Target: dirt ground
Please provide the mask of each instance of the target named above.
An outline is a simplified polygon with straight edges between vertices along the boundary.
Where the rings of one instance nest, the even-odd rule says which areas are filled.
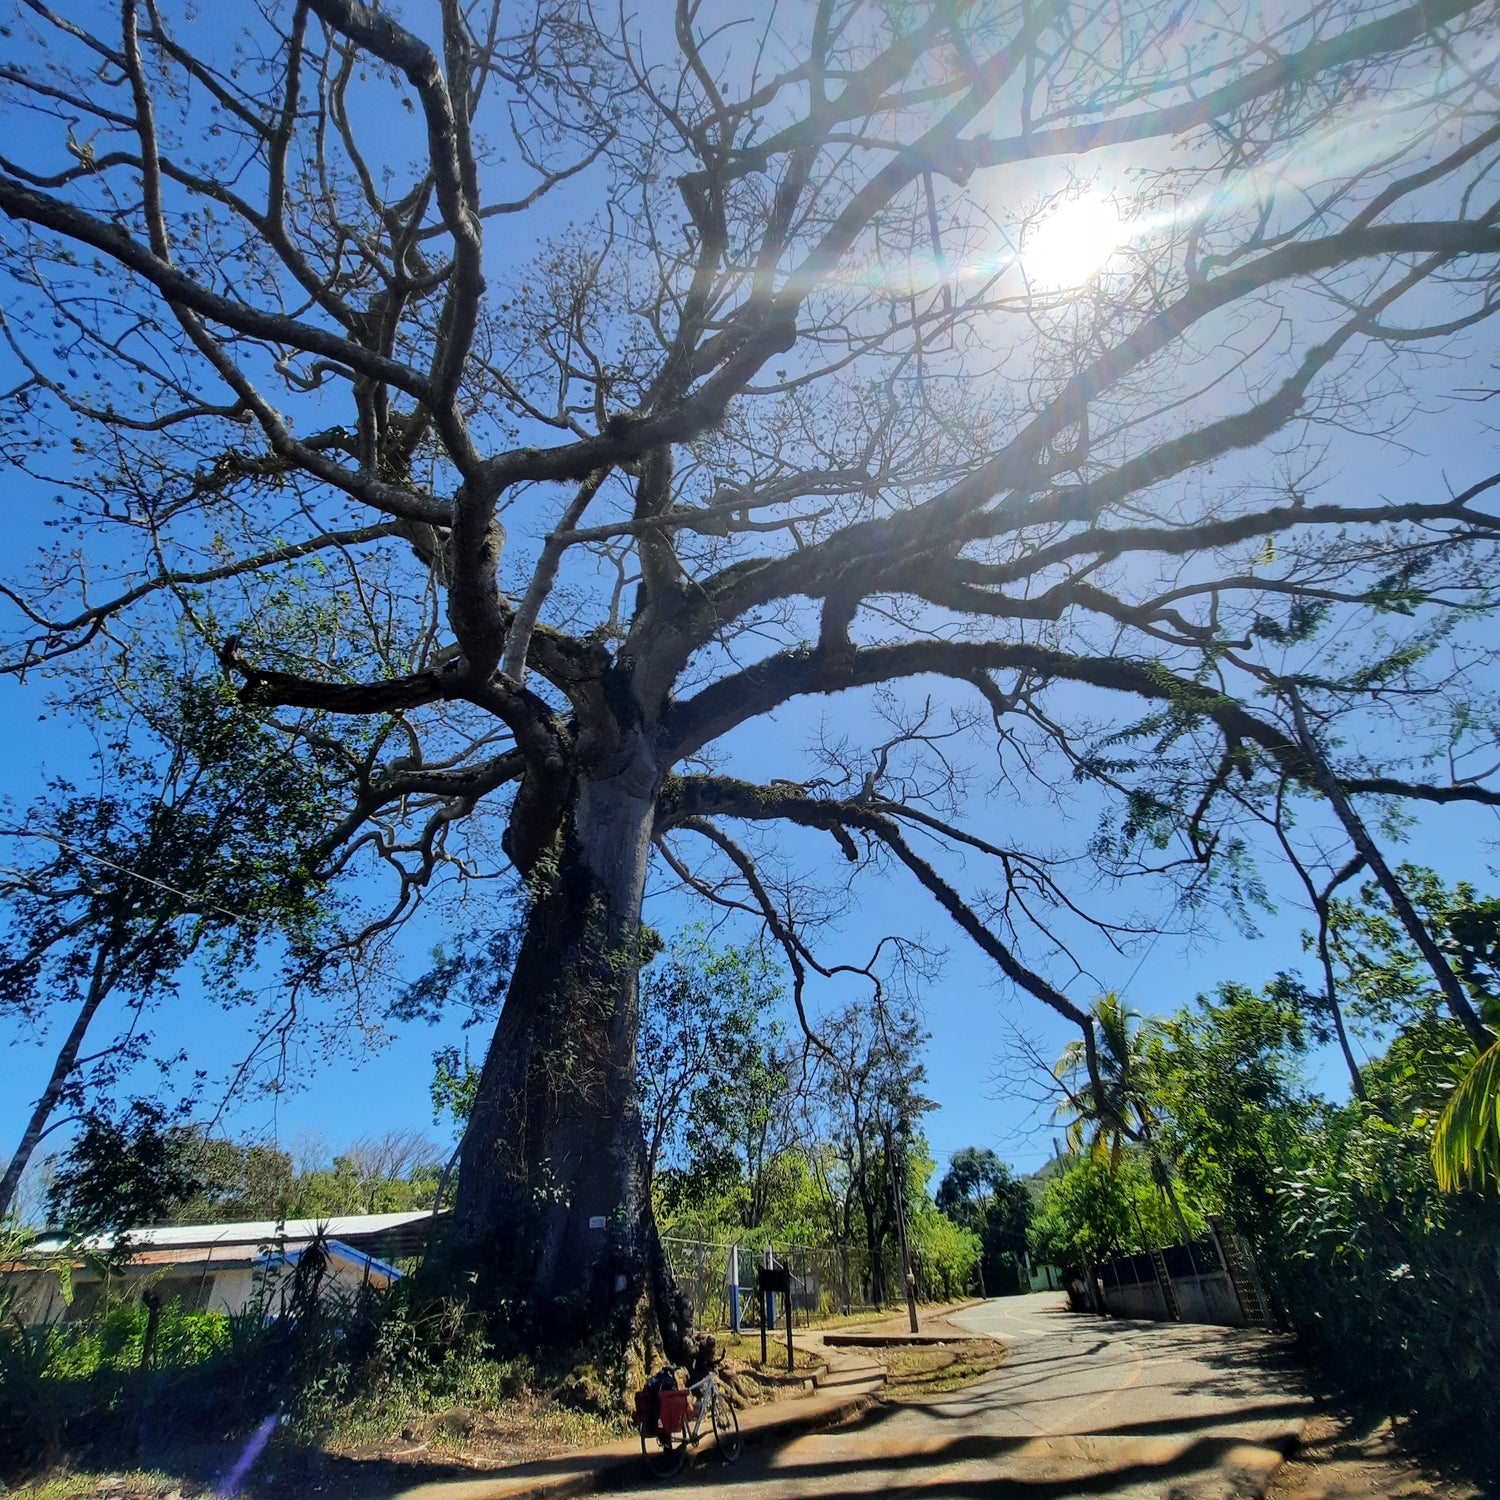
[[[1276,1472],[1266,1500],[1394,1500],[1483,1500],[1491,1491],[1453,1473],[1445,1473],[1415,1456],[1399,1441],[1387,1417],[1368,1414],[1320,1415],[1308,1421],[1301,1448]]]

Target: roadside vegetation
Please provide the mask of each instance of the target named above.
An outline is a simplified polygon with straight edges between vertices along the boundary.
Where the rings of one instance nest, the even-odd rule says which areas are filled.
[[[1196,1237],[1209,1219],[1252,1250],[1275,1318],[1321,1367],[1388,1414],[1443,1442],[1500,1426],[1500,1394],[1492,1375],[1500,1360],[1500,1203],[1493,1174],[1455,1169],[1437,1126],[1478,1055],[1422,954],[1374,883],[1329,904],[1327,927],[1307,943],[1328,953],[1327,986],[1313,991],[1286,973],[1258,988],[1227,981],[1171,1016],[1143,1019],[1109,996],[1100,1002],[1100,1086],[1082,1077],[1076,1054],[1065,1054],[1058,1071],[1077,1150],[1048,1185],[1030,1232],[1035,1253],[1085,1277],[1107,1257],[1181,1242],[1172,1197]],[[1448,887],[1430,870],[1403,865],[1397,875],[1474,1008],[1491,1028],[1500,1022],[1500,906],[1465,886]],[[1311,1082],[1318,1058],[1349,1059],[1345,1097]]]

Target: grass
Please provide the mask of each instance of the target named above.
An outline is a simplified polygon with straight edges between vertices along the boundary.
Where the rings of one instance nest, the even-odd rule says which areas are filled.
[[[106,1475],[87,1472],[59,1472],[9,1488],[0,1483],[0,1495],[9,1500],[107,1500],[158,1500],[175,1493],[182,1494],[183,1484],[181,1478],[159,1470],[133,1470]]]
[[[898,1346],[870,1349],[868,1353],[886,1368],[887,1381],[884,1393],[890,1399],[933,1395],[960,1389],[1000,1367],[1006,1359],[1006,1347],[994,1340],[982,1338],[956,1340],[940,1345]]]

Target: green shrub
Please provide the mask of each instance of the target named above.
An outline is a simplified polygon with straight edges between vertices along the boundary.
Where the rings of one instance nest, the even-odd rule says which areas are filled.
[[[1430,1130],[1425,1120],[1393,1124],[1359,1105],[1335,1112],[1313,1142],[1311,1162],[1283,1186],[1283,1236],[1262,1250],[1289,1321],[1312,1353],[1346,1379],[1363,1387],[1375,1377],[1388,1408],[1438,1427],[1459,1423],[1481,1430],[1500,1431],[1500,1388],[1493,1375],[1500,1366],[1500,1203],[1474,1194],[1449,1196],[1438,1192],[1429,1156]]]

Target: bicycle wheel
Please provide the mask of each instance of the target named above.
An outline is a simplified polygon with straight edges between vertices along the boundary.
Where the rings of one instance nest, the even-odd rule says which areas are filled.
[[[735,1409],[726,1396],[716,1389],[713,1393],[710,1408],[710,1415],[715,1439],[720,1455],[726,1463],[733,1463],[740,1457],[742,1442]]]
[[[655,1477],[665,1479],[673,1476],[682,1468],[687,1444],[685,1432],[681,1429],[660,1435],[641,1429],[642,1454],[648,1468]]]

